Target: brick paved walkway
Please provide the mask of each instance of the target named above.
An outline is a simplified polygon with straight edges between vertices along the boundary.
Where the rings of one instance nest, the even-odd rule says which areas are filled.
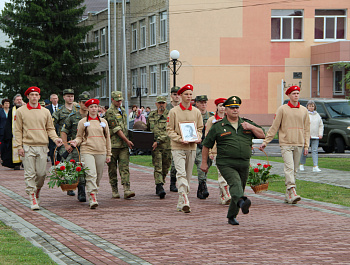
[[[219,205],[217,184],[211,180],[209,184],[210,197],[206,200],[200,200],[196,198],[197,181],[194,177],[191,186],[190,202],[192,213],[188,214],[176,212],[177,193],[169,192],[169,182],[165,186],[167,194],[165,200],[160,200],[155,194],[155,187],[151,168],[131,165],[131,187],[136,193],[136,197],[128,200],[111,198],[111,191],[108,181],[106,166],[98,197],[99,207],[95,210],[90,210],[87,203],[79,203],[75,197],[70,197],[57,188],[49,190],[47,184],[42,191],[42,210],[34,212],[30,210],[30,204],[24,189],[23,170],[16,171],[0,167],[0,220],[11,226],[35,245],[42,247],[59,264],[350,264],[350,208],[304,199],[297,205],[283,204],[284,194],[270,192],[259,195],[253,194],[249,186],[246,191],[252,202],[250,214],[238,216],[239,226],[228,225],[226,217],[227,207]]]

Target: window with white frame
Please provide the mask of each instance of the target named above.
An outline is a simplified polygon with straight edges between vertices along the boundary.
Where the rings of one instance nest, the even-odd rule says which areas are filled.
[[[167,12],[161,12],[160,15],[160,42],[166,42],[167,40]]]
[[[146,23],[145,19],[144,19],[140,21],[140,49],[142,49],[146,47]]]
[[[315,10],[315,40],[333,40],[344,39],[346,38],[345,34],[346,30],[346,10]]]
[[[102,97],[106,97],[107,87],[107,72],[103,72],[102,75],[103,73],[103,78],[101,80],[101,91]]]
[[[344,80],[344,73],[345,75],[344,67],[333,66],[333,94],[336,95],[344,95],[345,89]]]
[[[303,10],[271,10],[271,40],[281,40],[286,41],[299,40],[303,40]]]
[[[138,88],[138,73],[137,69],[133,69],[132,71],[131,69],[132,83],[132,97],[136,97],[137,96],[136,91],[137,86]]]
[[[96,45],[96,49],[99,50],[100,49],[99,40],[99,32],[98,31],[94,31],[94,40]]]
[[[150,94],[153,95],[157,95],[157,67],[156,65],[152,65],[151,67],[150,65]]]
[[[156,45],[156,16],[154,15],[149,17],[149,39],[150,43],[148,44],[151,45],[149,46]]]
[[[131,25],[132,29],[132,51],[136,51],[137,49],[137,23],[134,23]]]
[[[140,67],[141,81],[141,92],[142,96],[146,96],[147,80],[147,76],[146,67],[142,67],[141,69]]]
[[[168,92],[168,88],[167,90],[168,84],[168,65],[166,64],[161,64],[161,93],[163,94],[167,94]]]
[[[105,54],[106,52],[106,28],[102,28],[101,31],[101,54]]]

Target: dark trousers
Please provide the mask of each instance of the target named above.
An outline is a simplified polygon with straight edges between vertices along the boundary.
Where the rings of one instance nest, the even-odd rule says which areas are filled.
[[[249,172],[249,164],[247,165],[229,165],[221,166],[217,165],[218,169],[219,169],[221,174],[224,178],[229,186],[229,191],[231,196],[231,200],[227,214],[227,218],[236,217],[239,211],[237,204],[240,198],[244,196],[244,191],[246,184]]]

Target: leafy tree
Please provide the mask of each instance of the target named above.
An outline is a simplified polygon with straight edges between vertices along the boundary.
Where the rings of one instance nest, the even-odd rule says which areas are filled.
[[[93,26],[78,26],[85,8],[83,0],[10,0],[6,5],[0,16],[0,29],[8,35],[11,40],[8,47],[0,47],[0,82],[4,84],[2,95],[10,98],[18,93],[23,94],[26,89],[31,86],[39,86],[42,91],[42,98],[48,98],[51,93],[62,94],[63,89],[70,88],[74,89],[76,94],[86,90],[88,91],[96,87],[96,83],[102,76],[90,74],[92,70],[98,65],[91,60],[98,53],[95,43],[88,43],[84,42],[87,33],[91,30]]]

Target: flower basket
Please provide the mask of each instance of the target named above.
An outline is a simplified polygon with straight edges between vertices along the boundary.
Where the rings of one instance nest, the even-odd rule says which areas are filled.
[[[268,189],[268,179],[276,176],[274,175],[270,175],[270,169],[273,167],[269,164],[268,157],[266,153],[266,152],[262,150],[266,157],[267,163],[263,165],[260,162],[256,165],[250,165],[248,178],[247,183],[250,184],[251,188],[253,189],[254,193],[258,193],[269,190]],[[253,147],[257,150],[259,148]]]
[[[89,169],[81,162],[79,150],[75,147],[78,153],[79,158],[78,162],[72,159],[70,161],[66,161],[60,162],[61,161],[56,161],[55,157],[57,146],[54,151],[54,164],[49,171],[52,174],[46,177],[50,179],[49,180],[48,184],[50,188],[56,187],[61,187],[62,191],[76,190],[79,182],[79,178],[85,176],[85,171]]]

